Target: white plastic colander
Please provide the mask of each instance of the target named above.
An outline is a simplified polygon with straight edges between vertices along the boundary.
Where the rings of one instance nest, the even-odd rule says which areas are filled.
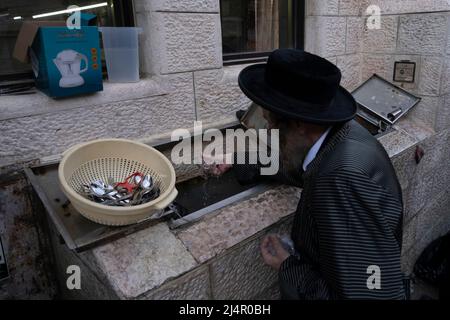
[[[72,204],[82,215],[91,220],[101,224],[118,226],[132,224],[147,218],[168,206],[176,197],[178,193],[175,187],[176,175],[172,164],[164,155],[152,147],[134,141],[122,139],[101,139],[77,145],[66,151],[60,164],[58,171],[59,179],[62,190]],[[154,181],[160,188],[160,193],[159,197],[147,203],[139,205],[126,207],[119,207],[109,206],[89,200],[80,194],[83,185],[88,185],[92,182],[100,179],[106,182],[110,176],[116,182],[122,181],[135,172],[151,175]]]

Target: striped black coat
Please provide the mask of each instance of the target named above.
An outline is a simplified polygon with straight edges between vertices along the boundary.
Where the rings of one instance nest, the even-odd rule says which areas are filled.
[[[402,203],[401,190],[393,167],[386,152],[379,142],[362,127],[354,121],[350,121],[331,131],[316,157],[307,168],[300,180],[292,177],[283,177],[283,171],[278,175],[285,182],[303,186],[302,196],[295,214],[291,235],[298,255],[292,255],[282,263],[279,273],[280,288],[283,298],[314,299],[404,299],[403,277],[400,266],[400,257],[402,238]],[[371,266],[379,267],[380,289],[372,288],[372,271]],[[256,173],[247,170],[245,175],[247,179]],[[238,176],[242,176],[243,167],[237,168]]]

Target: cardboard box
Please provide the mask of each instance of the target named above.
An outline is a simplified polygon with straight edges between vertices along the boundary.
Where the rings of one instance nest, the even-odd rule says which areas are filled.
[[[70,29],[66,27],[65,22],[54,22],[28,21],[23,24],[18,36],[13,54],[14,58],[24,63],[31,62],[32,67],[35,78],[36,87],[51,97],[57,98],[89,93],[103,90],[101,55],[99,40],[99,32],[97,27],[84,25],[79,29]],[[84,21],[85,25],[89,23],[88,19]]]

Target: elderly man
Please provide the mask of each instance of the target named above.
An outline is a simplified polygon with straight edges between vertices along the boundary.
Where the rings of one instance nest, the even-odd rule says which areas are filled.
[[[285,49],[274,51],[269,57],[267,64],[250,65],[239,74],[239,87],[253,102],[262,107],[270,128],[279,128],[280,144],[280,169],[275,178],[289,184],[304,187],[294,220],[291,235],[295,250],[289,253],[277,235],[269,235],[261,242],[261,253],[265,262],[278,271],[282,298],[290,299],[404,299],[405,293],[400,263],[400,256],[402,240],[402,213],[403,207],[400,187],[393,167],[383,147],[369,132],[352,119],[356,111],[356,103],[350,93],[340,86],[341,73],[337,67],[321,57],[299,50]],[[235,165],[234,169],[241,181],[246,182],[260,178],[258,165]]]

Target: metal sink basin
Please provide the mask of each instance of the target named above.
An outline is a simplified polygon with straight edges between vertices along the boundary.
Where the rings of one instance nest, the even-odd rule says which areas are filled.
[[[175,185],[179,193],[174,203],[174,213],[169,223],[170,228],[175,228],[198,220],[205,215],[231,204],[248,198],[267,190],[274,185],[268,184],[259,184],[241,185],[237,180],[233,172],[229,171],[219,178],[213,177],[206,179],[202,177],[197,177]]]
[[[253,196],[266,190],[272,186],[266,184],[250,185],[240,185],[231,170],[219,178],[211,177],[205,180],[205,177],[199,176],[177,183],[176,187],[179,193],[173,205],[166,208],[158,218],[144,220],[132,225],[127,226],[115,227],[98,224],[83,217],[71,204],[60,189],[58,178],[58,163],[53,163],[24,169],[28,179],[45,209],[51,221],[55,226],[64,241],[69,248],[78,252],[106,243],[140,230],[162,221],[167,221],[172,229],[198,220],[208,214],[233,203]],[[171,147],[172,143],[167,143],[154,146],[161,151]]]

